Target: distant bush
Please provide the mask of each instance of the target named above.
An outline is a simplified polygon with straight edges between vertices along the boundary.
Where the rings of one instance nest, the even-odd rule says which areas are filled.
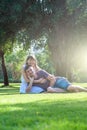
[[[9,82],[12,83],[20,83],[22,81],[19,80],[9,79]]]
[[[79,78],[81,82],[87,82],[87,71],[84,71],[79,74]]]

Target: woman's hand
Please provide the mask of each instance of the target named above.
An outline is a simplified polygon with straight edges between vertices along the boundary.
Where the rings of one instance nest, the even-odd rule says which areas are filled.
[[[46,79],[42,78],[41,78],[37,80],[34,80],[34,83],[38,83],[42,84],[46,82]]]
[[[28,77],[30,81],[33,81],[34,79],[34,77],[29,77],[31,76]]]
[[[38,82],[43,84],[44,83],[48,80],[45,80],[47,79],[41,78],[38,80]]]
[[[54,85],[56,81],[56,79],[54,75],[50,75],[46,78],[50,81],[50,86],[54,86]]]

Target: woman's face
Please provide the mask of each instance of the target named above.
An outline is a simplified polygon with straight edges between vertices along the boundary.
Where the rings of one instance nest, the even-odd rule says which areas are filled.
[[[36,66],[36,61],[34,59],[30,59],[27,61],[28,65],[32,65],[30,66],[34,67]]]

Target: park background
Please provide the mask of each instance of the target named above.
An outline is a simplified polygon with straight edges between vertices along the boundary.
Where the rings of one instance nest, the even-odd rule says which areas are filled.
[[[36,57],[38,62],[37,62],[39,66],[43,69],[44,69],[50,73],[58,76],[64,76],[68,78],[71,82],[79,82],[83,83],[85,82],[86,84],[87,80],[87,64],[86,57],[82,63],[79,63],[78,61],[82,62],[80,60],[80,58],[79,58],[75,67],[75,63],[71,63],[73,64],[71,68],[71,64],[68,69],[70,68],[71,69],[70,74],[71,75],[67,75],[67,70],[65,74],[58,73],[58,71],[57,72],[56,74],[56,69],[53,63],[51,57],[50,51],[48,49],[47,42],[46,40],[44,47],[42,48],[43,47],[36,49],[35,47],[39,46],[38,45],[34,45],[36,44],[30,46],[27,50],[24,50],[23,47],[20,46],[16,44],[17,45],[13,47],[13,51],[11,52],[6,52],[5,54],[5,58],[4,58],[7,71],[8,77],[8,81],[12,83],[20,83],[21,81],[21,74],[22,68],[26,61],[26,59],[28,55],[32,55]],[[4,78],[1,64],[0,65],[0,82],[2,83],[4,82]],[[62,64],[60,59],[56,58],[55,59],[55,60],[59,60],[59,63]],[[62,72],[64,68],[61,67],[61,70]],[[66,62],[71,62],[69,61],[68,61]],[[84,59],[84,54],[83,57]],[[0,62],[1,63],[1,59]],[[58,64],[57,66],[58,68]],[[57,71],[58,69],[57,67]]]
[[[8,85],[8,82],[19,82],[20,80],[21,72],[21,68],[27,56],[28,55],[33,53],[36,57],[38,61],[39,66],[42,68],[47,70],[48,72],[53,74],[67,77],[71,82],[86,82],[87,80],[87,50],[86,52],[87,44],[87,0],[77,0],[79,1],[73,0],[54,0],[56,1],[50,0],[23,0],[17,1],[5,0],[1,0],[0,3],[0,82],[4,82],[4,86]]]
[[[79,85],[83,87],[87,87],[87,0],[0,0],[0,130],[58,130],[56,129],[63,130],[87,130],[87,93],[83,92],[79,93],[44,94],[20,94],[19,92],[21,73],[21,69],[28,55],[35,55],[37,59],[38,63],[41,68],[46,70],[50,73],[55,75],[67,77],[73,84]]]

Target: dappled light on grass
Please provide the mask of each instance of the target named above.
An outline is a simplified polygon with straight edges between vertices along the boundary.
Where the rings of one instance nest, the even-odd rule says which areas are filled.
[[[7,102],[2,102],[0,106],[0,110],[1,116],[0,121],[2,126],[6,125],[5,129],[9,130],[9,126],[10,128],[11,129],[14,125],[14,130],[17,126],[17,130],[21,130],[25,128],[29,129],[28,128],[35,130],[41,129],[42,130],[50,130],[48,129],[54,130],[58,129],[58,128],[62,130],[67,130],[68,127],[71,130],[78,130],[82,129],[85,130],[87,127],[86,123],[87,121],[87,112],[86,114],[87,106],[86,104],[87,100],[86,95],[81,93],[81,94],[77,94],[78,96],[76,96],[75,98],[75,94],[72,96],[73,100],[71,100],[71,95],[73,94],[69,94],[66,96],[66,94],[59,94],[61,95],[55,94],[47,94],[49,95],[40,94],[34,95],[36,94],[28,95],[15,95],[13,98],[11,95],[7,96],[7,94],[4,98],[6,98]],[[79,97],[81,96],[80,101],[78,98]],[[65,98],[62,97],[64,97],[65,95]],[[80,95],[84,95],[82,96]],[[3,100],[5,99],[1,99]]]
[[[20,83],[10,83],[10,85],[8,86],[3,87],[1,83],[0,85],[0,95],[8,95],[19,94],[19,91]]]
[[[0,88],[1,93],[0,94],[1,95],[8,95],[19,94],[19,92],[18,88],[6,87],[4,88]]]
[[[74,93],[46,94],[19,94],[19,88],[17,87],[18,88],[12,87],[14,88],[9,87],[11,88],[1,88],[0,91],[0,130],[43,130],[58,130],[56,129],[63,130],[86,130],[87,128],[87,93],[81,92],[83,93]]]

